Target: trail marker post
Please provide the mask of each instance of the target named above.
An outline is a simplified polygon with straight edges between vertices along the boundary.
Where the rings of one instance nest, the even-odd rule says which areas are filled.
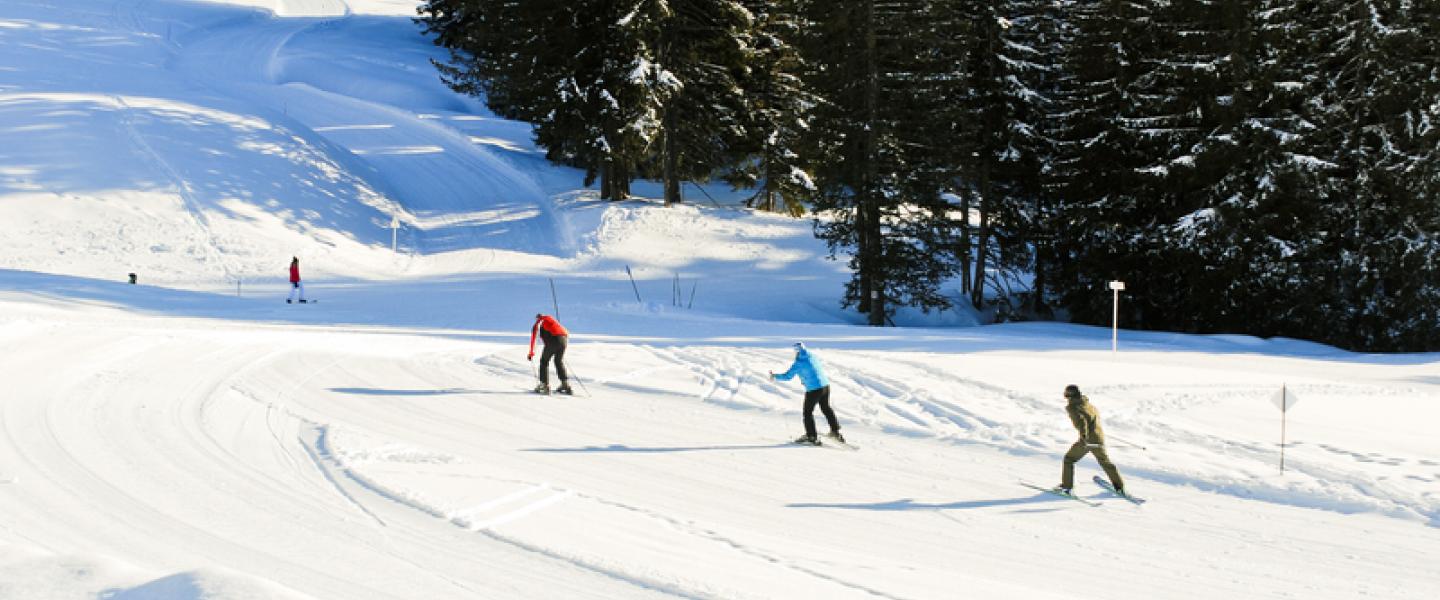
[[[1120,292],[1126,289],[1125,282],[1116,280],[1108,282],[1108,287],[1113,293],[1112,332],[1112,352],[1118,352],[1118,305]]]
[[[1272,402],[1282,411],[1282,420],[1280,450],[1280,471],[1283,476],[1284,470],[1284,455],[1286,443],[1286,425],[1288,410],[1297,404],[1299,399],[1284,383],[1281,388],[1272,398]]]

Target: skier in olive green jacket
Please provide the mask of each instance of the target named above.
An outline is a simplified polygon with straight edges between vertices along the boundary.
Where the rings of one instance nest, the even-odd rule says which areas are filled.
[[[1063,492],[1069,494],[1073,488],[1074,464],[1091,452],[1104,470],[1117,493],[1124,495],[1124,484],[1118,470],[1110,459],[1106,450],[1103,430],[1100,424],[1098,411],[1092,406],[1076,385],[1071,384],[1066,387],[1064,394],[1068,401],[1066,410],[1080,437],[1065,455],[1062,473],[1062,482],[1058,489]]]

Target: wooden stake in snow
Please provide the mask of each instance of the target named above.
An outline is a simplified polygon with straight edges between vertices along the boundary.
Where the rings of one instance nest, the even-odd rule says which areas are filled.
[[[643,299],[642,301],[638,291],[638,287],[635,282],[630,268],[627,264],[625,267],[625,271],[631,282],[637,299],[637,302],[643,304]]]
[[[1282,412],[1282,420],[1280,450],[1280,473],[1284,474],[1284,454],[1286,443],[1286,422],[1289,409],[1298,403],[1298,397],[1292,392],[1288,391],[1288,387],[1283,383],[1281,388],[1272,398],[1272,400]]]

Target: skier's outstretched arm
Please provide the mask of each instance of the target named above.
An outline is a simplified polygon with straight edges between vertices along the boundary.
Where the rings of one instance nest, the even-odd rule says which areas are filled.
[[[791,379],[797,375],[801,364],[799,359],[797,359],[786,372],[779,374],[772,374],[772,378],[776,380],[786,381]]]

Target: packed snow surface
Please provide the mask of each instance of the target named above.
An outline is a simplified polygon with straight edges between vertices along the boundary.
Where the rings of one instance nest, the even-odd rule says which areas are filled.
[[[1434,598],[1440,595],[1440,444],[1440,355],[1359,355],[1300,341],[1122,331],[1114,354],[1108,330],[1051,323],[976,327],[973,313],[898,314],[901,328],[868,328],[837,304],[847,275],[805,222],[736,208],[743,192],[686,186],[693,204],[666,209],[653,202],[600,203],[575,171],[546,164],[526,125],[503,120],[442,86],[428,60],[444,56],[417,32],[414,0],[6,0],[0,3],[0,256],[0,380],[0,600],[71,600],[686,598]],[[1143,508],[1100,490],[1093,458],[1079,463],[1077,491],[1098,509],[1021,486],[1059,483],[1061,456],[1075,438],[1060,390],[1077,383],[1101,411],[1112,455]],[[766,376],[789,367],[791,341],[804,340],[827,367],[843,432],[859,449],[799,447],[801,387]],[[575,397],[533,395],[534,365],[525,360],[532,317],[543,310],[571,328]],[[286,264],[298,256],[312,304],[285,305]],[[1286,415],[1285,473],[1280,473],[1281,414],[1272,401],[1283,385],[1300,400]]]

